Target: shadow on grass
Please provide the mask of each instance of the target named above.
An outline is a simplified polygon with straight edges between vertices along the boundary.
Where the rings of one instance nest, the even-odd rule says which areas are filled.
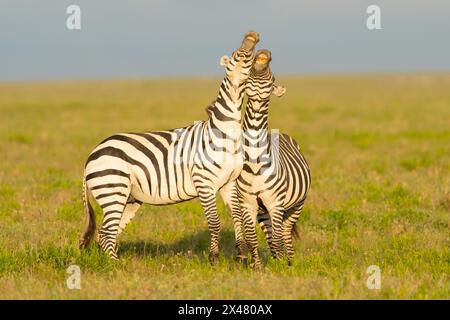
[[[156,257],[167,254],[173,255],[180,254],[189,254],[196,255],[201,258],[206,256],[209,252],[210,240],[210,234],[208,230],[203,230],[184,237],[176,241],[168,243],[155,242],[151,240],[125,241],[119,241],[118,254],[123,256],[126,255],[133,255],[141,257]],[[222,230],[221,234],[219,250],[221,254],[228,258],[233,258],[235,253],[234,248],[235,243],[234,236],[234,232],[231,230]]]

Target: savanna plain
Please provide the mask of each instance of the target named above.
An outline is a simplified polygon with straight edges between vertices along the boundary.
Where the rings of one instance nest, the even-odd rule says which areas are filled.
[[[209,231],[198,200],[167,206],[143,206],[118,240],[120,261],[112,261],[93,244],[87,251],[79,251],[77,246],[84,219],[83,215],[81,186],[84,163],[90,151],[104,138],[116,132],[146,131],[181,127],[206,118],[205,108],[216,96],[221,79],[164,79],[152,80],[10,83],[0,83],[0,298],[5,299],[382,299],[449,299],[450,292],[450,74],[410,74],[404,75],[278,76],[278,83],[287,86],[286,96],[272,99],[269,119],[270,127],[292,135],[298,142],[311,167],[312,189],[298,224],[300,238],[295,243],[295,258],[292,266],[271,259],[263,234],[259,230],[260,248],[265,267],[262,271],[253,271],[233,260],[234,238],[231,219],[220,199],[218,205],[222,223],[221,257],[213,268],[208,261]],[[77,264],[81,271],[81,290],[68,290],[66,283],[68,265]],[[382,288],[373,291],[367,288],[367,268],[372,265],[380,266]],[[96,206],[98,223],[102,215]]]

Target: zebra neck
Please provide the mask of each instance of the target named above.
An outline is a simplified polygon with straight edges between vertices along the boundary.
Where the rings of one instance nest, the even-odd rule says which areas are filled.
[[[248,164],[258,165],[256,166],[267,165],[268,160],[270,162],[271,154],[271,141],[268,126],[268,111],[266,107],[262,108],[258,111],[253,110],[250,101],[247,106],[244,118],[243,131],[243,148],[245,155],[245,160]]]
[[[233,88],[226,78],[222,82],[217,99],[208,106],[206,110],[209,116],[206,124],[208,131],[213,130],[225,137],[230,137],[234,140],[241,138],[241,128],[243,92],[243,87]]]

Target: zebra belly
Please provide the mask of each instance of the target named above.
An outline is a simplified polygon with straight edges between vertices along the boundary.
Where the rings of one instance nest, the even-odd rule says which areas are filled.
[[[192,199],[198,196],[194,185],[191,180],[191,176],[185,176],[183,181],[178,181],[172,180],[167,187],[165,184],[161,184],[152,188],[152,192],[146,192],[139,187],[137,181],[132,183],[131,195],[136,199],[142,202],[155,205],[161,205],[178,203],[184,201]]]
[[[156,205],[162,205],[178,203],[184,201],[192,199],[198,196],[197,195],[196,193],[194,196],[187,196],[183,198],[179,197],[169,198],[171,197],[165,196],[153,195],[144,193],[138,188],[132,188],[132,190],[131,195],[136,199],[144,203]],[[196,192],[194,188],[193,193]]]

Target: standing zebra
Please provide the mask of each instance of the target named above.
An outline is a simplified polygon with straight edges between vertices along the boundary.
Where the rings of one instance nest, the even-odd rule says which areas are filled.
[[[267,50],[259,50],[256,54],[254,63],[247,81],[246,90],[248,100],[243,123],[243,137],[244,165],[240,175],[236,181],[236,188],[237,196],[242,213],[246,241],[250,248],[254,265],[257,269],[261,264],[257,249],[258,245],[255,228],[257,220],[261,225],[266,234],[271,249],[276,258],[281,258],[286,250],[289,264],[293,256],[292,233],[304,204],[311,182],[310,170],[306,161],[300,152],[299,146],[290,136],[283,134],[279,135],[268,132],[268,111],[270,95],[282,96],[285,92],[285,88],[274,85],[275,79],[270,69],[271,53]]]
[[[89,191],[104,211],[103,222],[98,234],[99,245],[114,259],[118,259],[116,248],[116,238],[134,216],[143,202],[157,205],[177,203],[198,197],[204,210],[211,236],[209,258],[212,263],[217,259],[220,225],[216,207],[216,195],[219,190],[225,199],[229,187],[239,174],[242,168],[241,141],[241,111],[245,86],[254,58],[254,48],[260,36],[255,32],[247,32],[241,46],[233,53],[232,58],[224,57],[220,60],[226,67],[226,75],[221,84],[218,97],[207,109],[209,116],[207,120],[187,127],[166,131],[159,131],[140,133],[124,133],[112,135],[100,143],[91,153],[86,161],[83,183],[83,195],[86,224],[80,242],[80,248],[87,247],[95,231],[95,219],[94,212],[88,198]],[[236,221],[239,233],[241,221]]]

